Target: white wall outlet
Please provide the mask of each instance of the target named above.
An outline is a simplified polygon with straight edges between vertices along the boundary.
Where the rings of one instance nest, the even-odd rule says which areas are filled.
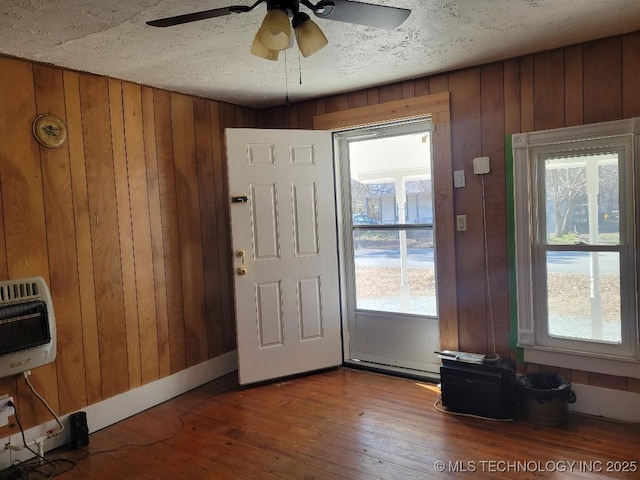
[[[13,398],[8,395],[4,395],[0,397],[0,427],[5,426],[9,423],[9,417],[15,415],[15,410],[13,406],[9,405],[9,403],[13,403]]]
[[[490,172],[490,161],[489,157],[478,157],[473,159],[473,166],[475,174],[485,174]]]

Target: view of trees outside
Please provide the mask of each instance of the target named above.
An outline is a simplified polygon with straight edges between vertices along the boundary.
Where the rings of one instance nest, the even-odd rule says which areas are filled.
[[[613,234],[599,236],[599,243],[612,243],[617,244],[619,240],[618,224],[619,204],[619,183],[617,161],[617,157],[600,156],[596,157],[581,157],[583,165],[578,165],[571,167],[558,168],[554,166],[555,161],[566,164],[566,159],[547,159],[546,176],[547,218],[547,229],[548,241],[552,243],[578,243],[582,241],[590,242],[589,193],[587,191],[587,172],[586,161],[603,163],[602,157],[608,162],[615,159],[615,164],[606,163],[597,167],[597,194],[595,199],[598,218],[597,232]]]
[[[619,256],[618,252],[595,252],[589,245],[620,245],[619,212],[619,182],[617,154],[583,156],[551,158],[545,159],[544,172],[544,188],[546,224],[541,235],[551,247],[547,251],[547,304],[549,320],[549,334],[553,336],[621,343],[620,307],[620,285]],[[575,245],[575,250],[553,250],[554,245],[568,246]]]

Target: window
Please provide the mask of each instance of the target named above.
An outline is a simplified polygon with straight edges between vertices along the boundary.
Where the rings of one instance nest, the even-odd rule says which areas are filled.
[[[525,348],[525,360],[545,358],[543,352],[577,355],[637,363],[639,357],[638,338],[638,257],[639,213],[636,208],[635,193],[639,187],[638,153],[640,118],[524,134],[513,135],[514,171],[514,199],[517,295],[518,345]],[[621,373],[604,367],[603,373]],[[569,368],[581,368],[569,361]]]
[[[346,218],[351,218],[348,256],[353,259],[349,276],[355,279],[352,295],[356,309],[437,317],[433,212],[433,183],[431,161],[431,123],[429,118],[374,126],[335,133],[335,137],[343,166],[343,188],[348,197],[344,199]]]

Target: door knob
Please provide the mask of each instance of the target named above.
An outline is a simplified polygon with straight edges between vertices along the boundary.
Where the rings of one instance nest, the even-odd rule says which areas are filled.
[[[237,269],[236,271],[239,276],[241,276],[246,275],[247,271],[245,266],[242,266],[238,268]]]

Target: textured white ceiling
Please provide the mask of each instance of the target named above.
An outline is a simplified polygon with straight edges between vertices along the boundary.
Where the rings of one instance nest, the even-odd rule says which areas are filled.
[[[329,39],[329,45],[309,58],[301,58],[296,48],[287,51],[276,63],[250,55],[249,48],[267,8],[263,5],[248,13],[210,19],[180,26],[157,28],[146,26],[146,21],[169,16],[238,4],[250,5],[254,0],[0,0],[0,53],[108,76],[245,106],[262,107],[283,104],[287,91],[292,102],[457,69],[640,29],[640,0],[369,0],[365,2],[412,9],[412,13],[406,22],[394,32],[314,18]]]

